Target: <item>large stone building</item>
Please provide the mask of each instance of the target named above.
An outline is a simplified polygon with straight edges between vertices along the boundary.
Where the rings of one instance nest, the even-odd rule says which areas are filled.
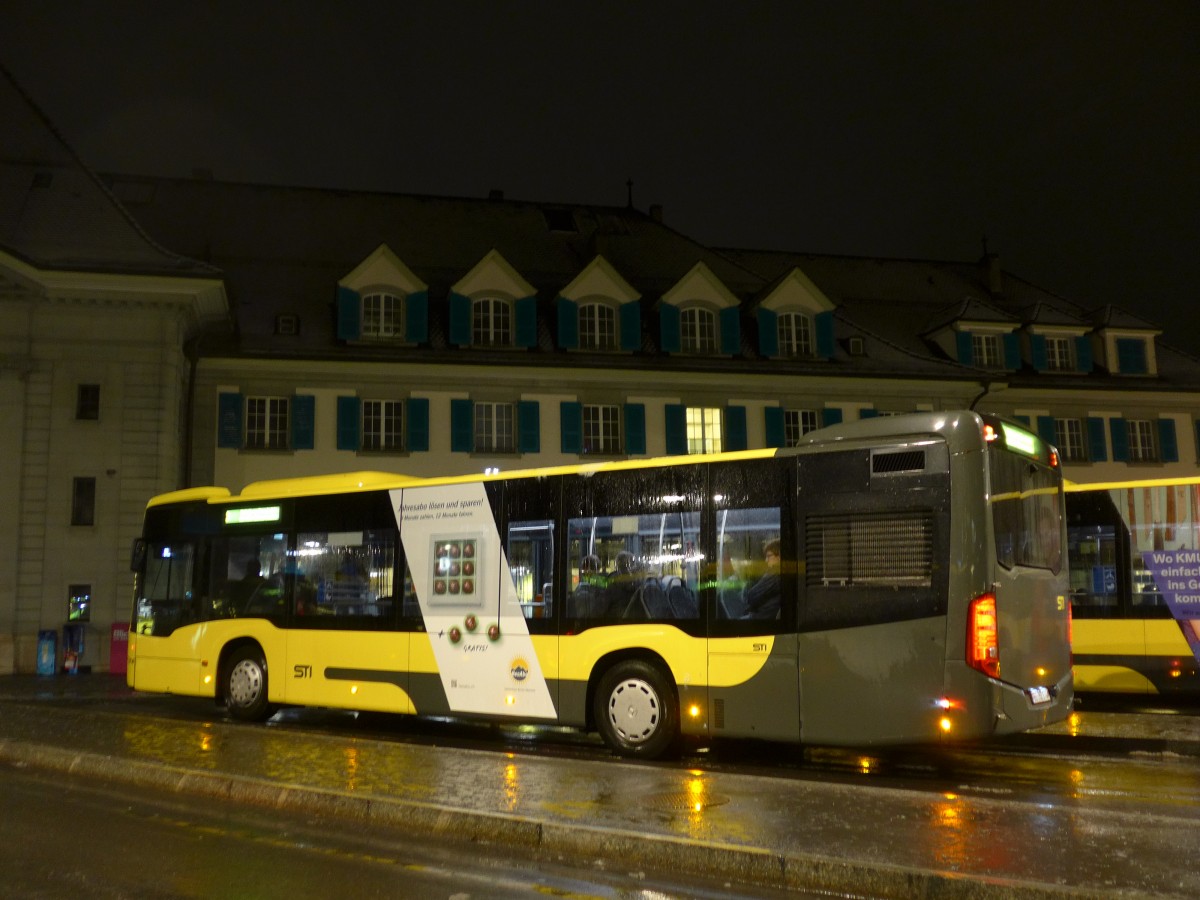
[[[61,628],[85,588],[91,601],[84,664],[108,667],[108,625],[126,618],[132,583],[126,560],[146,499],[158,491],[213,482],[238,490],[251,480],[362,469],[447,474],[606,459],[784,445],[824,423],[904,411],[971,407],[1024,420],[1060,447],[1069,477],[1080,481],[1195,473],[1200,361],[1165,342],[1156,325],[1115,307],[1094,308],[1058,297],[1005,272],[993,254],[968,263],[823,256],[707,247],[668,227],[660,210],[523,202],[502,197],[461,199],[91,173],[5,73],[0,85],[5,151],[0,167],[0,398],[6,503],[0,516],[0,671],[32,671],[38,631]]]

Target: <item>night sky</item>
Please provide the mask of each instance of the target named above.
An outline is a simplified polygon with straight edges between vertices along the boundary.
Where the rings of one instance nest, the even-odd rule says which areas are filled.
[[[186,177],[201,167],[226,180],[478,197],[500,188],[509,199],[625,205],[629,178],[635,207],[662,204],[666,223],[709,245],[871,256],[975,260],[985,238],[1009,271],[1087,307],[1113,303],[1165,326],[1169,342],[1200,356],[1200,318],[1191,305],[1200,272],[1200,2],[1143,2],[861,2],[523,3],[501,2],[60,2],[7,0],[0,35],[0,58],[88,164],[101,171]]]

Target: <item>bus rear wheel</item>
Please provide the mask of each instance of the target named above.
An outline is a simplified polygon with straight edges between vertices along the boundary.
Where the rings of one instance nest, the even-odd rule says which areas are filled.
[[[641,660],[629,660],[618,664],[606,672],[599,682],[594,702],[594,716],[598,731],[610,749],[622,756],[651,759],[660,757],[677,747],[679,736],[678,712],[673,687],[658,667]]]
[[[260,721],[269,717],[271,709],[268,699],[267,664],[259,648],[247,646],[236,650],[228,661],[224,687],[226,707],[233,717],[245,721]]]

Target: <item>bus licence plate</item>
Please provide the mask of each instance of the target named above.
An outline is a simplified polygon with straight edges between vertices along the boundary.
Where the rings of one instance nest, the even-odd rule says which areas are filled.
[[[1036,705],[1050,702],[1051,696],[1049,688],[1042,686],[1029,687],[1026,692],[1032,704]]]

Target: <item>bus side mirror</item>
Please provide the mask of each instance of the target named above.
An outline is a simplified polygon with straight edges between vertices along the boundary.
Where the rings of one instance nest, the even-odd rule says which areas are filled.
[[[138,538],[133,541],[131,550],[130,565],[130,570],[135,573],[140,571],[144,563],[146,552],[146,545],[144,539]]]

